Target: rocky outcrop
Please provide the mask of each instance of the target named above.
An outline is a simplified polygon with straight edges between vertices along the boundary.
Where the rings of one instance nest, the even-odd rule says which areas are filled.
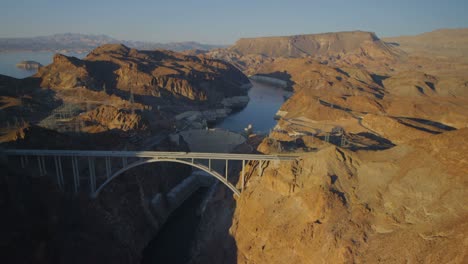
[[[445,75],[437,76],[415,71],[402,71],[382,81],[383,85],[390,95],[410,97],[419,96],[437,96],[464,97],[468,97],[468,78],[464,76],[449,76]]]
[[[438,263],[443,262],[464,263],[467,253],[466,244],[468,207],[461,202],[468,193],[464,176],[468,170],[468,164],[462,156],[467,150],[466,140],[468,129],[464,129],[433,136],[380,152],[370,151],[352,152],[329,146],[315,153],[305,153],[295,162],[270,162],[260,167],[256,162],[248,164],[246,189],[237,201],[232,223],[224,218],[228,210],[218,208],[217,204],[222,202],[223,192],[219,192],[212,207],[220,210],[209,218],[218,220],[206,232],[218,240],[212,244],[205,238],[202,243],[209,247],[209,251],[198,250],[194,263],[305,263],[316,262],[339,263],[395,263],[406,262]],[[230,225],[229,233],[221,238],[218,232]],[[276,153],[276,149],[263,148],[266,153]],[[222,252],[213,255],[207,252]],[[450,153],[445,158],[442,153]]]
[[[341,127],[346,131],[346,140],[337,135],[332,137],[331,141],[341,146],[347,140],[349,148],[360,148],[368,144],[375,146],[379,144],[391,146],[385,140],[396,143],[458,128],[466,127],[467,119],[463,113],[467,113],[467,80],[465,76],[456,74],[429,74],[418,71],[402,71],[386,76],[379,75],[367,70],[348,66],[337,67],[324,64],[310,58],[277,58],[270,62],[264,63],[255,70],[260,74],[274,76],[292,84],[294,91],[292,95],[280,108],[281,117],[275,130],[277,133],[273,137],[281,138],[280,134],[303,138],[313,135],[317,139],[326,140],[326,134],[331,133],[334,128]]]
[[[120,131],[143,130],[147,129],[148,127],[147,121],[142,119],[141,115],[136,114],[125,110],[120,110],[112,106],[101,106],[91,111],[84,113],[76,118],[79,120],[85,122],[85,126],[88,126],[87,130],[91,130],[94,132],[99,132],[116,129]]]
[[[300,53],[285,53],[276,38],[264,46],[253,40],[237,51],[231,50],[210,52],[238,62],[245,72],[278,78],[293,85],[294,93],[283,105],[278,113],[279,123],[257,149],[263,153],[303,153],[298,160],[290,163],[276,162],[261,165],[255,162],[249,164],[246,188],[239,199],[232,201],[229,194],[220,187],[212,201],[210,214],[203,221],[198,243],[194,250],[194,263],[390,263],[410,262],[433,263],[447,262],[466,263],[466,246],[468,208],[459,202],[467,195],[468,187],[464,179],[468,166],[464,154],[467,150],[467,106],[465,66],[455,65],[443,70],[440,63],[429,72],[424,71],[437,59],[415,61],[398,52],[375,59],[384,53],[357,54],[350,49],[339,57],[328,58]],[[284,58],[274,52],[279,52],[296,57],[305,58]],[[234,213],[225,207],[234,208]]]
[[[260,176],[253,172],[249,182],[250,190],[243,194],[237,205],[234,222],[231,231],[237,242],[239,262],[254,259],[259,262],[280,263],[288,262],[301,263],[324,259],[332,263],[363,262],[387,262],[420,261],[426,263],[448,262],[463,263],[466,253],[464,237],[468,231],[468,227],[463,220],[468,214],[468,208],[459,203],[468,190],[462,176],[468,168],[466,163],[459,155],[466,151],[466,143],[459,149],[459,141],[467,135],[467,129],[418,141],[422,144],[400,147],[378,153],[363,153],[355,154],[333,148],[325,149],[315,154],[307,154],[298,163],[270,165]],[[454,151],[444,163],[426,144],[435,144],[441,148],[436,152]],[[452,186],[464,186],[461,190]]]
[[[132,93],[139,96],[162,97],[168,96],[179,97],[194,101],[218,102],[225,97],[240,95],[245,91],[240,87],[250,81],[238,70],[229,64],[221,61],[200,57],[188,56],[178,53],[164,50],[142,51],[131,49],[123,45],[113,45],[109,44],[98,47],[94,50],[83,60],[58,54],[55,56],[52,64],[42,68],[34,77],[41,79],[41,86],[59,89],[85,86],[93,90],[105,90],[109,93],[124,94]]]
[[[174,115],[193,110],[208,111],[216,109],[214,119],[225,117],[232,108],[242,107],[246,103],[242,96],[246,95],[250,83],[247,77],[233,66],[225,62],[208,58],[204,56],[189,56],[165,50],[141,51],[117,44],[99,46],[83,59],[56,54],[51,64],[41,68],[34,76],[20,80],[0,75],[0,101],[4,103],[0,111],[0,123],[9,129],[21,123],[30,123],[61,131],[95,133],[110,130],[120,130],[124,132],[131,130],[174,129]],[[63,112],[71,107],[75,110]],[[226,111],[217,111],[225,107]]]

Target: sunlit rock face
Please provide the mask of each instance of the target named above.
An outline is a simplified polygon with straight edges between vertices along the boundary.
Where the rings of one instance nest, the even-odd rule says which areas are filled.
[[[318,152],[305,154],[295,162],[272,162],[259,169],[256,163],[249,164],[247,186],[237,203],[230,231],[236,246],[237,263],[251,262],[258,263],[308,263],[313,262],[346,263],[361,263],[419,261],[426,263],[452,262],[462,263],[466,254],[464,234],[468,233],[468,226],[465,220],[468,215],[468,208],[459,202],[468,194],[464,177],[468,170],[468,164],[462,155],[468,150],[466,144],[460,147],[459,142],[466,141],[467,128],[432,136],[379,152],[371,151],[352,152],[333,147],[327,147]]]
[[[58,54],[54,56],[53,63],[41,69],[35,77],[41,79],[41,86],[56,89],[78,87],[83,86],[97,90],[105,89],[110,92],[128,92],[132,91],[135,95],[160,97],[166,95],[181,97],[191,100],[215,102],[227,97],[241,95],[245,92],[241,87],[249,82],[246,76],[230,64],[218,60],[210,59],[200,56],[188,56],[178,53],[165,50],[141,51],[129,48],[123,45],[109,44],[97,48],[87,55],[83,60]]]

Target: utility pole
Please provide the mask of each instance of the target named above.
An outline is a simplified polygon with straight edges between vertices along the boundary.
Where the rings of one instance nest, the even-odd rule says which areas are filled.
[[[346,137],[345,139],[344,132],[341,137],[341,145],[340,143],[341,147],[345,147],[345,146],[347,142]]]

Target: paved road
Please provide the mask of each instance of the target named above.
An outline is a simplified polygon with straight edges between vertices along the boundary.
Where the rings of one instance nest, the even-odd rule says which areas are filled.
[[[88,157],[125,157],[154,158],[181,159],[201,159],[224,160],[260,160],[264,161],[273,160],[296,160],[300,155],[289,154],[285,155],[280,154],[278,155],[244,154],[216,153],[181,152],[170,152],[148,151],[112,151],[80,150],[44,150],[10,149],[5,150],[0,150],[0,153],[7,155],[24,156],[65,156]]]

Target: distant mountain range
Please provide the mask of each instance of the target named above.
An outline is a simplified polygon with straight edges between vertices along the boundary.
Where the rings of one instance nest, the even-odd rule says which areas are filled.
[[[63,34],[57,34],[48,36],[44,36],[20,38],[0,38],[0,52],[21,51],[58,51],[81,52],[88,52],[99,46],[106,44],[123,44],[129,47],[143,50],[166,49],[176,51],[195,50],[208,50],[225,47],[221,45],[216,45],[204,44],[196,42],[180,42],[162,43],[139,41],[120,40],[104,35],[95,35],[68,33]]]

